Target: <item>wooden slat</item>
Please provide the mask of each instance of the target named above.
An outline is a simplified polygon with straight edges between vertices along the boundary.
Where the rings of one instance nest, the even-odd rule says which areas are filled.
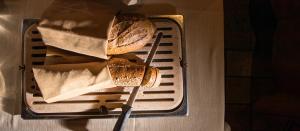
[[[61,103],[76,102],[76,100],[79,104],[81,100],[87,101],[98,100],[102,102],[104,102],[107,100],[126,100],[128,99],[130,94],[125,94],[127,95],[122,94],[118,95],[114,94],[115,95],[107,94],[103,95],[103,94],[101,95],[83,95],[68,99],[67,99],[63,101],[55,102],[57,103]],[[163,99],[167,97],[169,98],[175,99],[176,94],[174,93],[167,93],[167,95],[166,97],[166,93],[148,94],[143,94],[141,91],[136,98],[142,100],[147,99],[148,102],[153,100],[154,101],[166,101]],[[36,101],[44,102],[44,99],[40,96],[36,96],[31,100]]]

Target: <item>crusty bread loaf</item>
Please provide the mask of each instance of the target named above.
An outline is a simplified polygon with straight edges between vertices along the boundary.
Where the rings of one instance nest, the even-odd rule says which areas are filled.
[[[43,14],[40,22],[38,28],[46,45],[47,45],[82,54],[96,57],[104,59],[109,59],[108,55],[122,54],[142,48],[153,37],[155,30],[154,24],[144,16],[136,14],[117,14],[121,10],[125,10],[129,8],[119,1],[111,1],[79,0],[55,0],[46,10]]]
[[[145,67],[144,65],[140,65],[127,61],[129,60],[118,58],[112,58],[108,63],[109,70],[114,82],[117,86],[136,86],[141,84],[143,77],[145,69]]]
[[[153,67],[150,67],[148,71],[146,72],[146,68],[145,64],[141,64],[130,62],[129,60],[121,58],[113,58],[108,62],[108,66],[110,73],[115,85],[120,86],[139,86],[141,85],[145,87],[157,87],[160,82],[160,75],[158,69]],[[146,73],[145,77],[145,79],[143,82],[144,73]]]
[[[154,34],[156,29],[152,22],[143,16],[141,15],[131,14],[123,15],[125,14],[116,16],[112,23],[112,25],[108,33],[108,37],[107,54],[110,55],[121,54],[140,49],[141,48],[145,46],[152,38]]]
[[[90,29],[92,25],[87,25],[81,30],[76,30],[79,23],[75,21],[64,21],[63,20],[64,17],[52,18],[55,20],[48,20],[55,14],[48,14],[47,19],[43,19],[39,24],[38,29],[41,33],[45,44],[51,46],[74,52],[87,55],[101,58],[108,59],[107,55],[114,55],[127,53],[132,51],[137,50],[145,46],[152,38],[154,34],[156,29],[153,23],[144,16],[135,14],[119,15],[113,18],[112,19],[110,15],[111,20],[106,20],[106,24],[100,24],[99,27]],[[102,34],[105,29],[109,27],[107,36]],[[66,16],[67,19],[69,17],[72,18],[76,16]],[[72,28],[68,26],[72,24]],[[57,22],[55,21],[63,21],[64,22]],[[110,25],[107,24],[111,21]]]

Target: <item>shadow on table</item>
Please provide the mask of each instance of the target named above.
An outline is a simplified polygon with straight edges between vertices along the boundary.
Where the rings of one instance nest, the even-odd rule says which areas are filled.
[[[67,129],[74,131],[88,131],[87,127],[86,127],[89,121],[89,119],[71,119],[69,120],[63,120],[61,121],[61,125]]]
[[[3,0],[0,0],[0,13],[5,7],[5,5]]]

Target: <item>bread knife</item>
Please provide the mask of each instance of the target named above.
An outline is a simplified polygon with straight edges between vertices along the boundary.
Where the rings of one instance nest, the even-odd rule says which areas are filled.
[[[132,91],[126,104],[122,106],[122,111],[120,116],[119,116],[117,121],[113,129],[113,131],[121,131],[123,130],[123,126],[126,121],[129,117],[131,113],[132,109],[132,106],[135,100],[139,90],[140,86],[135,86]],[[163,34],[161,31],[157,36],[155,41],[151,48],[150,52],[145,62],[146,64],[146,68],[145,72],[146,72],[149,68],[154,56],[156,53],[156,51],[160,43],[160,40]],[[144,75],[143,80],[144,80],[146,73]]]

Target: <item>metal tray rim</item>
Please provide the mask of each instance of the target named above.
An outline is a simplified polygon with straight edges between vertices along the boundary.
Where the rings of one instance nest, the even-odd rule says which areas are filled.
[[[37,113],[33,111],[30,109],[25,101],[26,97],[25,96],[25,83],[24,77],[25,65],[24,56],[25,58],[24,52],[25,48],[24,47],[24,35],[27,28],[38,21],[40,19],[24,19],[22,25],[22,59],[22,65],[19,66],[21,71],[22,71],[21,88],[22,97],[21,110],[21,117],[24,119],[60,119],[81,118],[89,118],[93,119],[98,118],[116,118],[119,116],[120,112],[115,112],[111,114],[104,114],[98,113],[100,114],[92,113],[81,113],[83,112],[77,113]],[[154,16],[150,18],[161,18],[168,19],[176,23],[179,27],[182,39],[181,40],[181,50],[182,55],[181,62],[183,77],[183,98],[180,104],[175,108],[171,110],[165,111],[133,111],[131,116],[129,117],[136,117],[134,118],[143,117],[151,117],[172,116],[187,116],[188,114],[188,104],[187,95],[186,68],[186,45],[184,35],[183,23],[178,23],[183,21],[183,17],[182,15],[171,15],[165,16]],[[174,20],[178,17],[182,19],[182,20]]]

